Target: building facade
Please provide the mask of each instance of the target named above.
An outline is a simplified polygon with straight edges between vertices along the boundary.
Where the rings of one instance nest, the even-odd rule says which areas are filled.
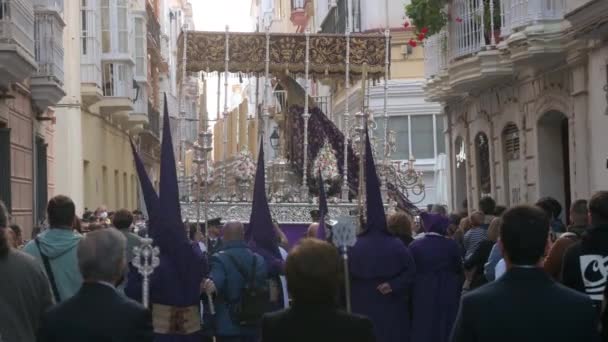
[[[55,193],[55,144],[53,138],[55,134],[55,105],[65,96],[64,83],[64,45],[63,38],[65,22],[64,1],[26,0],[1,0],[0,5],[0,38],[2,42],[0,49],[0,198],[6,205],[12,217],[12,222],[20,225],[24,231],[24,236],[28,237],[33,226],[43,221],[46,215],[46,204],[48,197]]]
[[[449,22],[443,32],[429,38],[425,56],[428,99],[442,102],[447,118],[446,141],[449,158],[450,188],[450,204],[457,210],[467,198],[469,210],[475,208],[480,196],[491,195],[501,204],[509,206],[521,203],[532,203],[544,196],[555,197],[566,209],[574,200],[589,198],[593,191],[606,189],[608,182],[605,150],[606,138],[604,132],[608,126],[607,111],[608,46],[606,42],[608,2],[599,0],[576,1],[540,0],[521,1],[501,0],[498,5],[487,8],[471,6],[467,0],[454,0],[449,11],[462,20]],[[476,21],[473,12],[492,19],[489,26]]]
[[[447,204],[445,192],[437,189],[436,184],[441,174],[436,171],[438,157],[446,152],[443,132],[445,119],[438,103],[427,100],[424,93],[424,56],[422,44],[412,48],[407,42],[417,38],[411,28],[403,29],[404,6],[408,1],[388,1],[388,15],[384,3],[368,0],[352,0],[352,33],[383,34],[388,22],[391,37],[390,66],[387,101],[388,128],[395,136],[393,151],[389,158],[396,167],[405,168],[410,160],[414,160],[415,169],[421,172],[425,186],[425,193],[419,196],[410,193],[410,200],[420,207],[433,203]],[[351,85],[348,94],[349,127],[354,123],[354,114],[368,107],[373,114],[376,127],[372,133],[375,137],[377,151],[381,151],[384,141],[384,102],[384,82],[381,81],[363,89],[360,82]],[[345,33],[347,24],[347,0],[332,1],[321,0],[315,8],[315,31],[326,33]],[[346,88],[342,85],[327,86],[320,82],[313,84],[313,94],[320,103],[328,103],[326,113],[342,131],[346,130],[344,116],[346,109]]]
[[[63,175],[55,191],[69,195],[74,198],[79,213],[86,209],[92,210],[103,205],[110,209],[125,208],[132,209],[143,208],[131,153],[130,139],[133,140],[154,185],[158,187],[159,173],[163,93],[167,93],[171,115],[177,118],[179,114],[176,79],[176,40],[184,24],[175,22],[179,11],[187,11],[190,4],[186,1],[140,0],[135,1],[119,0],[84,0],[65,2],[71,14],[66,21],[66,31],[70,36],[66,41],[66,61],[81,61],[78,66],[71,64],[66,74],[67,95],[58,109],[57,140],[63,149],[55,165],[55,173]]]

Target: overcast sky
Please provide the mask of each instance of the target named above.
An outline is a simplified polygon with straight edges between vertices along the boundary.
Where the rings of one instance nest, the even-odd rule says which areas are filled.
[[[228,24],[231,31],[239,31],[244,32],[252,30],[252,21],[250,17],[251,0],[190,0],[193,7],[195,26],[196,30],[213,31],[223,31]]]
[[[251,0],[190,0],[193,7],[193,12],[195,25],[195,29],[199,31],[224,31],[227,24],[231,32],[249,32],[253,30],[253,25],[254,21],[250,16]],[[217,91],[217,78],[209,78],[207,84],[207,107],[210,119],[216,119]],[[221,86],[220,111],[223,111],[224,95],[224,82],[222,78]],[[231,79],[228,83],[235,84],[239,82]],[[229,99],[229,106],[232,100]],[[213,122],[209,125],[213,126]]]

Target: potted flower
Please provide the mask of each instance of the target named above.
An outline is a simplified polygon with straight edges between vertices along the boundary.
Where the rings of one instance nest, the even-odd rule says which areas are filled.
[[[437,34],[444,28],[447,23],[448,17],[445,8],[448,0],[411,0],[411,3],[405,6],[406,15],[414,26],[417,36],[421,42],[426,36]],[[410,25],[406,22],[405,27]]]

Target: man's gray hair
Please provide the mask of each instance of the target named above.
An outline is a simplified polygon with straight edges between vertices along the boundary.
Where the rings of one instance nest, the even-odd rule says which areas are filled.
[[[89,280],[113,282],[123,274],[126,258],[126,238],[121,232],[114,228],[108,228],[87,233],[83,239],[79,242],[77,253],[79,269],[84,280]]]

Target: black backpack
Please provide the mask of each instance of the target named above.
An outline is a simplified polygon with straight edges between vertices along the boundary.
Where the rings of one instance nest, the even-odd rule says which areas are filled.
[[[241,275],[244,281],[244,285],[241,291],[240,297],[234,302],[227,302],[231,318],[235,324],[244,327],[248,327],[257,325],[263,316],[270,309],[270,296],[268,286],[256,286],[256,255],[252,254],[252,262],[251,271],[249,274],[234,256],[225,253],[235,267]]]

